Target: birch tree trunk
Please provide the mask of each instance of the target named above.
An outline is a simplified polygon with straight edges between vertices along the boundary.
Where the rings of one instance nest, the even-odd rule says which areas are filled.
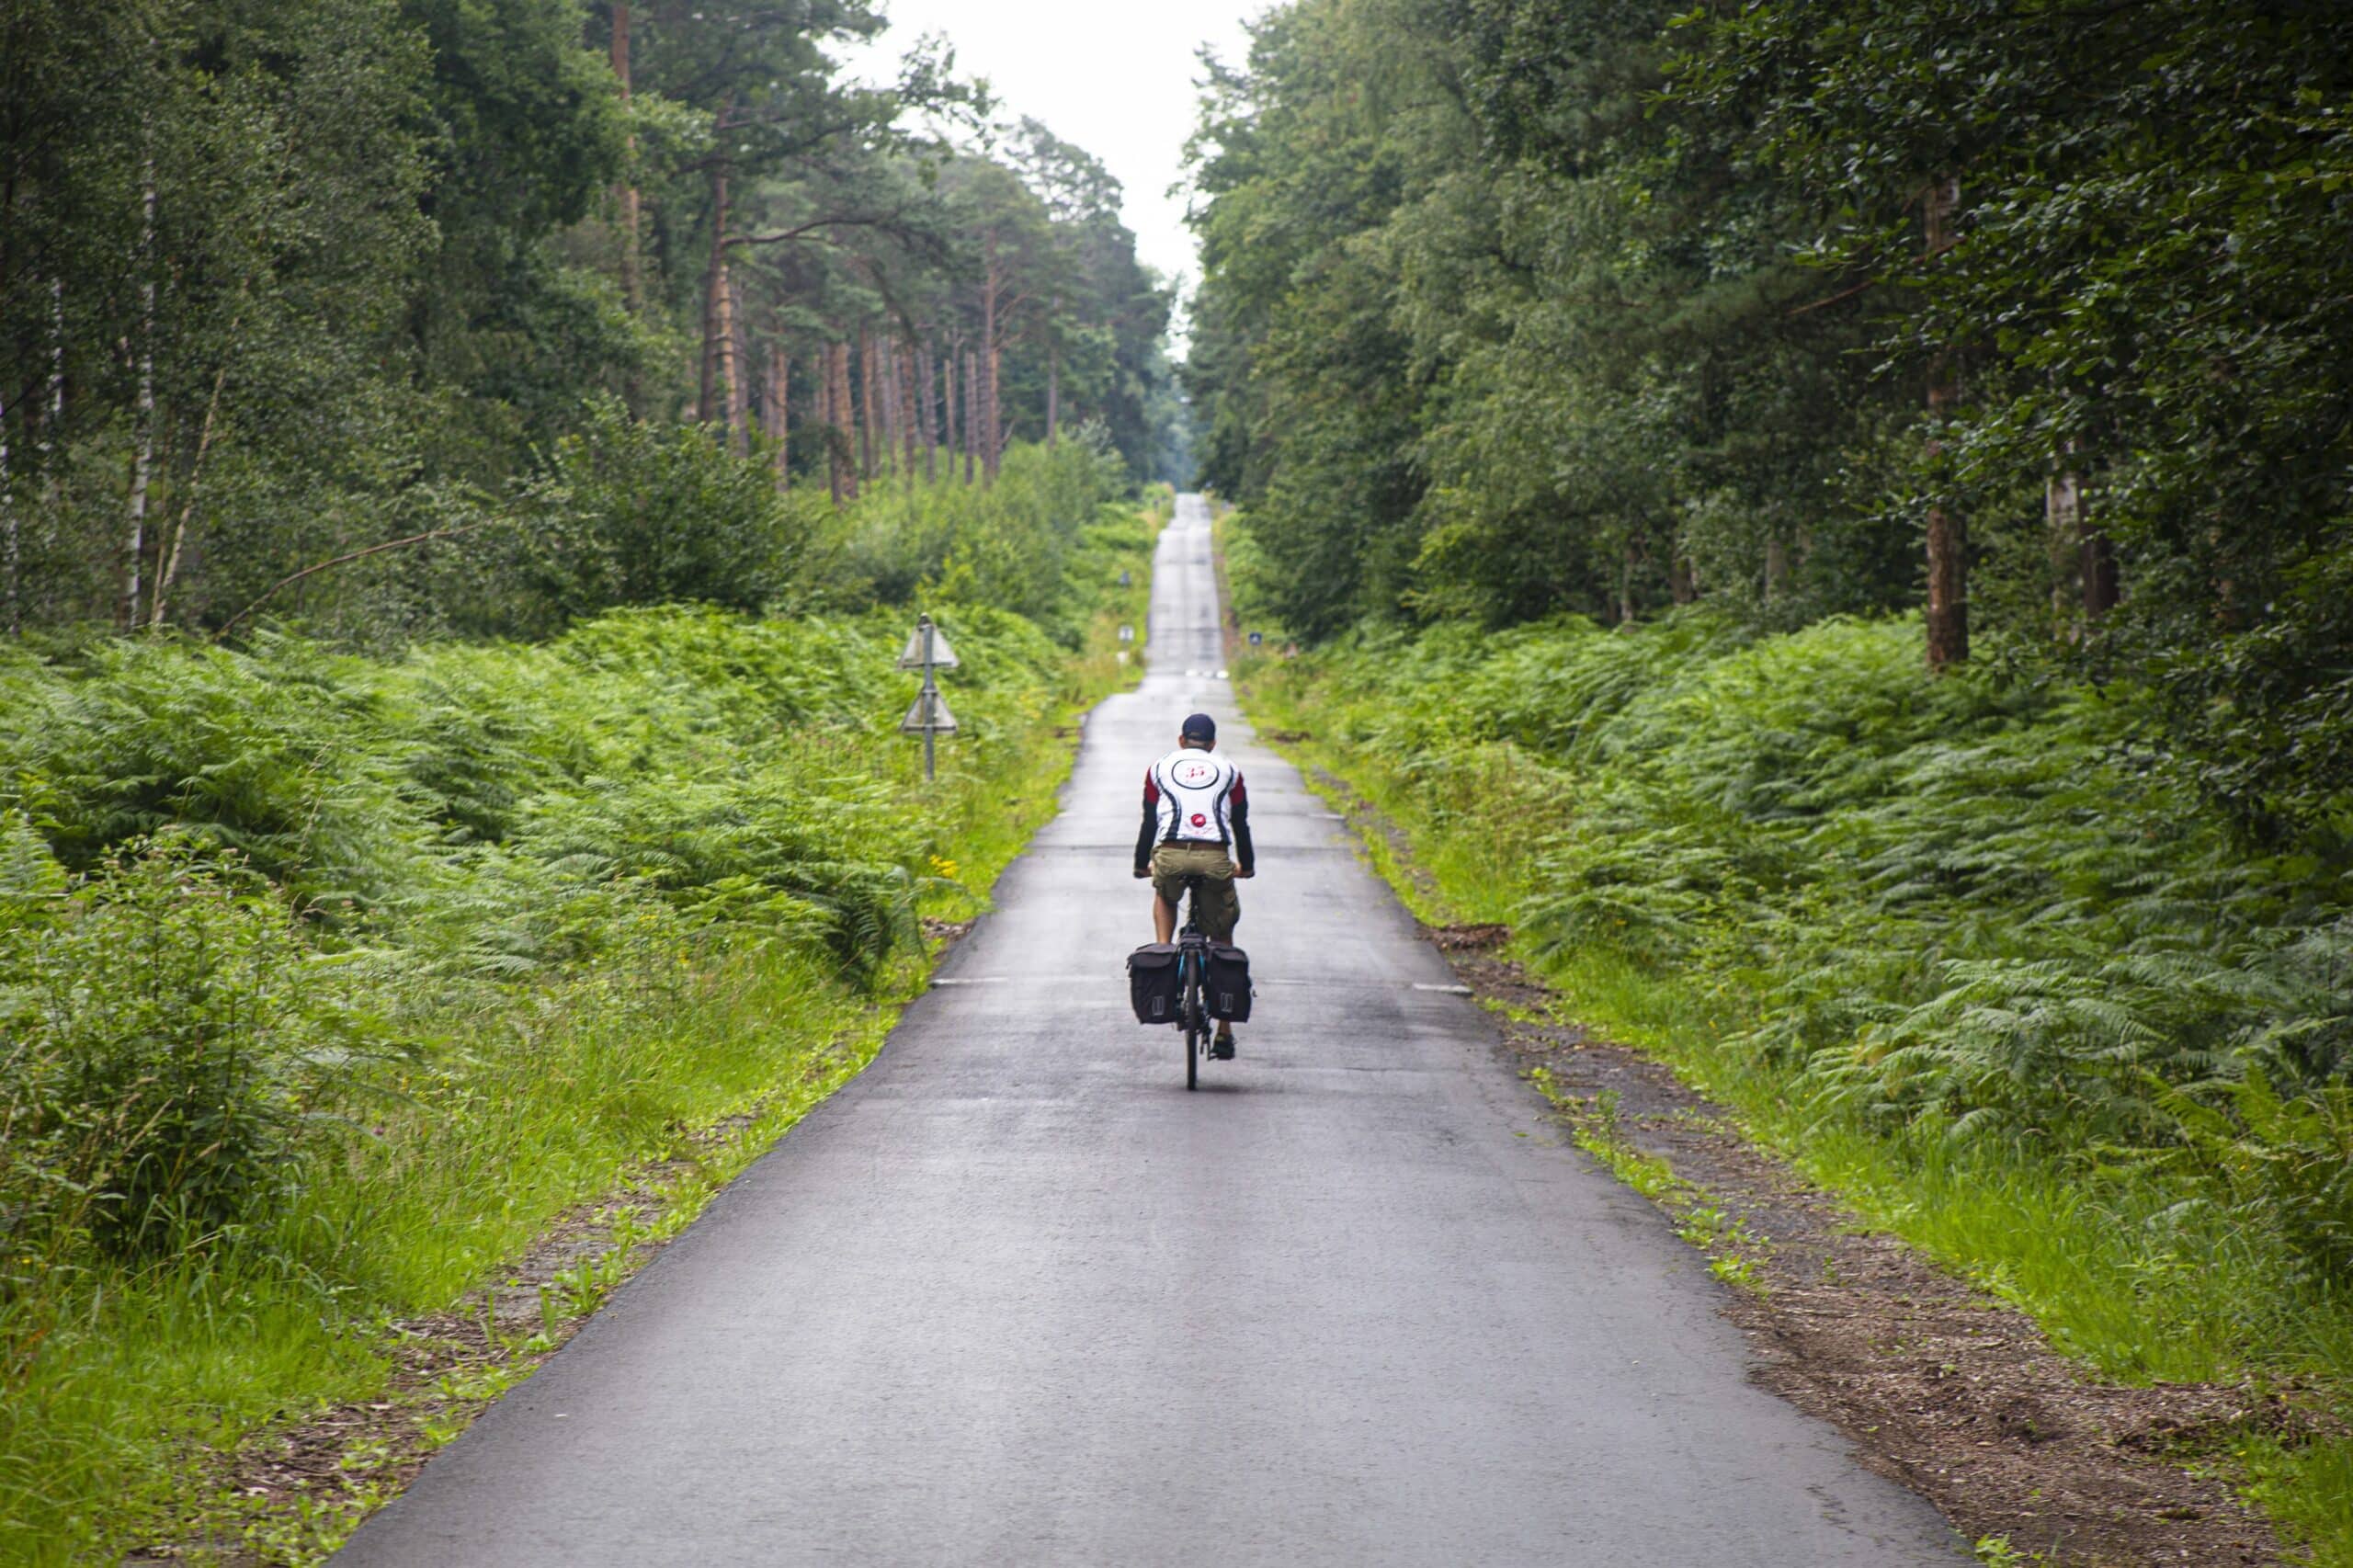
[[[128,503],[127,562],[121,619],[127,630],[139,625],[146,521],[154,438],[153,342],[156,293],[153,256],[156,198],[153,161],[150,155],[142,168],[142,223],[141,251],[142,266],[141,341],[139,352],[134,465]]]
[[[161,562],[148,624],[151,631],[159,631],[165,624],[169,596],[178,575],[194,515],[207,457],[214,437],[218,413],[228,372],[227,347],[235,344],[236,324],[233,322],[222,365],[218,369],[188,478],[187,490],[176,526],[172,527],[168,551],[159,547]]]
[[[55,459],[58,438],[63,423],[65,401],[65,329],[63,279],[53,278],[51,285],[51,335],[50,369],[47,391],[47,410],[39,448],[40,461],[42,471],[48,519],[44,538],[45,545],[53,548],[61,483]]]
[[[723,260],[716,269],[718,351],[720,381],[729,449],[738,458],[748,455],[748,399],[738,339],[739,327],[731,269]]]
[[[2083,599],[2085,585],[2082,582],[2081,491],[2072,467],[2074,441],[2063,442],[2045,484],[2046,546],[2051,575],[2051,605],[2054,636],[2071,642],[2078,632],[2076,619]]]
[[[12,637],[22,634],[20,595],[21,559],[18,518],[15,502],[7,437],[6,392],[0,387],[0,594],[5,594],[5,607],[0,608],[0,616],[5,616],[6,631]]]
[[[1926,618],[1927,666],[1939,671],[1967,660],[1969,649],[1965,554],[1967,542],[1965,520],[1941,503],[1929,507],[1927,528],[1927,597]],[[1958,178],[1941,174],[1931,180],[1923,204],[1927,254],[1933,257],[1951,248],[1951,223],[1961,200]],[[1927,453],[1932,462],[1943,453],[1943,429],[1959,392],[1951,355],[1938,354],[1929,367],[1927,394],[1930,428]]]

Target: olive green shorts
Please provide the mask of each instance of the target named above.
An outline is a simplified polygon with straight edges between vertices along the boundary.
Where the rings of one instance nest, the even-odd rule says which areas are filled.
[[[1239,915],[1239,900],[1233,881],[1235,869],[1223,845],[1164,843],[1154,848],[1151,864],[1154,890],[1163,902],[1177,905],[1184,892],[1184,878],[1197,873],[1202,877],[1199,909],[1203,929],[1214,941],[1230,942]]]

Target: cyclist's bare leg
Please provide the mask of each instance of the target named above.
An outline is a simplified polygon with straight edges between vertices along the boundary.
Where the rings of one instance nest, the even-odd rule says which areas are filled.
[[[1163,944],[1171,943],[1175,938],[1178,912],[1176,904],[1161,898],[1156,892],[1154,896],[1154,918],[1156,940]]]

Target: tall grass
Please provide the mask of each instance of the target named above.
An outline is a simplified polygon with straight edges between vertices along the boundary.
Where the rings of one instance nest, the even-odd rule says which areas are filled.
[[[2126,1380],[2289,1379],[2314,1384],[2327,1403],[2353,1407],[2353,1115],[2343,1076],[2353,1061],[2353,880],[2341,849],[2252,850],[2134,748],[2142,700],[2131,692],[1922,673],[1916,621],[1830,621],[1779,637],[1692,613],[1628,634],[1566,621],[1482,637],[1461,628],[1352,637],[1304,660],[1245,662],[1243,679],[1262,722],[1309,734],[1304,748],[1404,824],[1442,918],[1510,921],[1520,950],[1583,1019],[1658,1052],[1869,1215],[2034,1313],[2059,1346]],[[2316,1505],[2310,1488],[2343,1468],[2330,1444],[2289,1449],[2250,1439],[2243,1450],[2280,1516],[2353,1562],[2353,1507]]]
[[[962,727],[926,785],[915,744],[895,733],[917,678],[895,668],[913,604],[769,618],[688,606],[612,609],[541,643],[438,643],[374,659],[281,632],[234,648],[100,639],[57,656],[0,653],[0,1562],[110,1561],[188,1505],[194,1459],[280,1416],[382,1386],[386,1322],[446,1310],[568,1207],[608,1193],[628,1169],[688,1149],[697,1130],[756,1108],[770,1136],[868,1059],[924,965],[918,915],[967,916],[1051,805],[1072,749],[1055,732],[1120,677],[1115,626],[1142,617],[1151,528],[1133,509],[1104,506],[1090,456],[1017,453],[987,498],[914,498],[958,516],[954,546],[905,590],[938,618],[963,661],[944,681]],[[1051,569],[1035,621],[955,565],[958,550]]]

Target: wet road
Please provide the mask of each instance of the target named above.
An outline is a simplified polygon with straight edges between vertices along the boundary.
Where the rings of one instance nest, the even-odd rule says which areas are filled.
[[[1556,1139],[1494,1051],[1494,1034],[1320,801],[1238,722],[1222,678],[1206,513],[1189,497],[1160,544],[1146,682],[1092,714],[1064,812],[998,884],[999,909],[954,951],[875,1063],[745,1175],[539,1373],[491,1409],[340,1554],[345,1568],[614,1564],[1590,1564],[1597,1568],[1899,1568],[1967,1561],[1927,1504],[1859,1469],[1836,1434],[1750,1384],[1741,1338],[1716,1314],[1722,1289],[1654,1211]],[[1206,1063],[1203,1091],[1187,1094],[1176,1032],[1132,1023],[1120,960],[1149,934],[1145,890],[1129,876],[1142,774],[1193,708],[1212,710],[1248,781],[1259,864],[1238,933],[1260,983],[1238,1062]]]

